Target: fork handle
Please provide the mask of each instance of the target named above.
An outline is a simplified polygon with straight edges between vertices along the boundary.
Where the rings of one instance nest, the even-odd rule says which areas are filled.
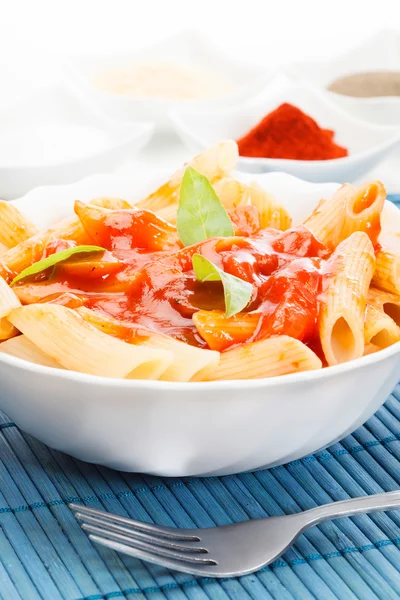
[[[391,492],[359,497],[327,504],[306,511],[302,514],[307,518],[307,526],[314,525],[327,520],[333,519],[365,513],[395,509],[400,507],[400,490]]]

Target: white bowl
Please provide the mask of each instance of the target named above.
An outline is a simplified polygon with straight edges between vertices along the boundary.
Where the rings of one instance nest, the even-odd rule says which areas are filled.
[[[337,159],[313,161],[240,157],[238,164],[240,170],[255,173],[274,171],[283,171],[312,182],[323,182],[336,181],[340,182],[353,181],[363,175],[378,164],[400,144],[400,128],[377,126],[355,119],[329,101],[324,94],[308,86],[302,85],[272,83],[261,95],[246,104],[242,104],[225,110],[210,110],[206,111],[192,110],[170,111],[170,117],[183,142],[194,152],[208,148],[221,139],[237,139],[243,136],[267,114],[284,102],[288,102],[296,106],[314,118],[320,126],[335,130],[335,141],[349,150],[349,156]]]
[[[97,172],[111,171],[137,152],[148,142],[154,132],[154,125],[150,123],[120,123],[103,115],[87,103],[78,100],[66,89],[54,86],[43,89],[0,112],[0,198],[9,199],[17,197],[40,185],[72,182]]]
[[[167,115],[169,110],[183,106],[204,107],[226,106],[236,101],[242,101],[258,92],[272,76],[272,72],[253,64],[232,59],[215,46],[206,38],[194,31],[187,31],[134,54],[113,55],[90,57],[79,57],[66,63],[66,71],[72,84],[85,93],[91,101],[105,112],[115,118],[126,120],[144,119],[154,121],[159,129],[170,129],[171,125]],[[106,69],[120,67],[128,67],[137,62],[150,62],[168,62],[186,67],[197,67],[221,76],[232,85],[232,90],[218,97],[198,100],[193,99],[181,100],[144,97],[140,98],[118,95],[97,88],[92,82],[93,76]]]
[[[295,81],[308,83],[318,88],[326,89],[329,84],[339,77],[361,72],[385,70],[400,71],[400,31],[381,31],[358,46],[330,60],[310,62],[293,62],[284,67],[286,73]],[[326,90],[329,97],[338,105],[356,117],[374,123],[386,125],[400,125],[400,97],[378,97],[360,98],[350,97]]]
[[[190,383],[114,380],[38,366],[0,353],[0,408],[23,429],[49,445],[81,459],[128,471],[146,472],[163,476],[220,475],[280,464],[315,451],[338,440],[359,426],[377,410],[397,383],[400,363],[400,342],[382,351],[342,365],[325,369],[261,380]],[[68,186],[42,187],[14,203],[41,226],[45,226],[56,219],[71,213],[74,200],[109,194],[135,201],[165,179],[165,173],[156,172],[153,176],[124,177],[99,176]],[[255,177],[259,184],[277,195],[289,208],[297,221],[311,211],[321,198],[331,195],[338,184],[317,185],[304,182],[284,174],[275,173]],[[391,203],[386,210],[397,210]]]

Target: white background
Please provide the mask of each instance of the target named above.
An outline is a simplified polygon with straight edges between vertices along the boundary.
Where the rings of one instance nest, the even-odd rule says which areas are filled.
[[[122,0],[0,0],[0,109],[13,102],[14,98],[29,95],[33,89],[52,82],[58,77],[63,56],[131,51],[153,43],[185,29],[197,29],[234,56],[252,60],[267,67],[276,66],[294,59],[329,58],[350,48],[377,31],[384,29],[400,29],[400,0]],[[154,141],[138,159],[146,164],[156,155]],[[182,147],[179,152],[167,152],[168,156],[180,161],[187,156]],[[396,189],[392,191],[400,192],[400,182],[396,182]]]
[[[93,54],[139,48],[183,29],[198,29],[235,55],[250,58],[266,65],[277,65],[288,60],[312,57],[328,57],[351,47],[377,30],[388,28],[400,28],[400,0],[394,0],[260,0],[0,0],[0,49],[1,103],[16,89],[21,89],[26,82],[39,83],[56,75],[48,66],[57,62],[57,54]]]

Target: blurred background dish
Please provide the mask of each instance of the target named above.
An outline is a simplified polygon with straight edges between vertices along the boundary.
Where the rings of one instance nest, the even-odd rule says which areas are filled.
[[[66,70],[71,82],[88,96],[94,104],[113,117],[125,120],[148,119],[156,122],[158,128],[168,129],[170,125],[167,115],[169,110],[189,105],[193,107],[202,108],[227,105],[249,98],[261,89],[273,74],[271,70],[226,56],[208,40],[198,33],[187,31],[154,45],[131,54],[127,53],[90,57],[81,57],[67,61]]]
[[[53,86],[45,88],[5,109],[0,114],[0,196],[4,199],[11,199],[25,193],[38,185],[69,183],[96,172],[110,172],[142,148],[150,140],[155,127],[151,122],[123,123],[110,119],[79,100],[62,87]]]
[[[387,125],[400,125],[400,32],[388,30],[377,33],[356,47],[329,60],[308,62],[292,62],[285,67],[285,71],[289,76],[297,81],[306,82],[318,88],[326,90],[332,100],[347,111],[357,117],[370,122]]]
[[[239,158],[239,170],[257,173],[272,171],[283,171],[313,182],[343,181],[353,181],[372,169],[398,146],[400,138],[400,128],[384,127],[366,123],[351,116],[331,102],[324,93],[306,85],[291,84],[281,77],[276,77],[257,97],[246,103],[222,110],[189,110],[171,111],[170,117],[183,142],[193,151],[205,149],[221,139],[241,139],[267,115],[286,102],[306,113],[301,116],[299,127],[295,126],[292,114],[286,124],[283,118],[278,118],[270,135],[275,139],[274,153],[264,157],[260,154],[249,157],[246,146],[245,140],[241,140],[242,153],[247,155]],[[316,154],[312,160],[293,160],[293,153],[288,154],[289,159],[283,158],[284,154],[277,154],[276,141],[284,136],[288,136],[287,141],[299,144],[298,153],[300,158],[310,157],[302,145],[308,134],[309,122],[318,134],[326,137],[339,158],[324,160],[315,160],[325,156]],[[258,134],[258,141],[262,142],[263,130]],[[279,131],[277,127],[285,125],[285,130]],[[271,145],[267,144],[267,152]]]

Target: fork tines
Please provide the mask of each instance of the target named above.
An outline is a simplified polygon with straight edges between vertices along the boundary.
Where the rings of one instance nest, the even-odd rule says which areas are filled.
[[[187,534],[182,531],[146,523],[76,504],[69,504],[70,508],[74,511],[75,516],[80,523],[83,530],[89,534],[89,538],[98,543],[109,546],[116,550],[125,551],[129,548],[136,552],[131,553],[149,560],[145,555],[151,555],[155,558],[159,557],[199,565],[217,565],[216,561],[207,557],[208,550],[200,545],[201,539],[195,535]]]

